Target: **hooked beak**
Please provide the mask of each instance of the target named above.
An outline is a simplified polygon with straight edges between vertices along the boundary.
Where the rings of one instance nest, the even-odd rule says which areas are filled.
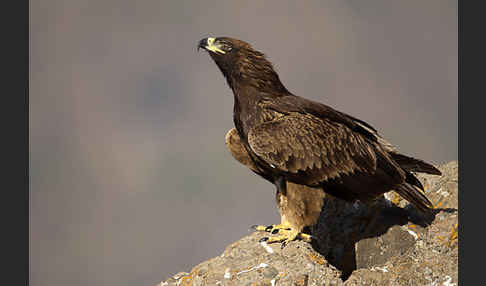
[[[204,49],[205,51],[207,44],[207,42],[208,38],[205,38],[200,40],[198,45],[197,47],[197,51],[201,50],[199,49]]]

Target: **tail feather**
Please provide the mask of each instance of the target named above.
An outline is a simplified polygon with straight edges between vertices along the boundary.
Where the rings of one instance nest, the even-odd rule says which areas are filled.
[[[441,175],[441,172],[435,167],[430,164],[423,161],[422,160],[410,157],[397,153],[390,153],[394,161],[398,163],[400,167],[410,172],[418,172],[436,175]]]
[[[406,176],[405,181],[406,182],[411,185],[417,187],[423,191],[425,191],[425,190],[422,184],[411,172],[407,171],[404,172],[406,172]]]
[[[427,213],[428,212],[432,209],[433,209],[433,205],[425,195],[423,191],[422,191],[418,188],[411,185],[407,183],[404,183],[395,188],[395,191],[401,196],[420,210]]]

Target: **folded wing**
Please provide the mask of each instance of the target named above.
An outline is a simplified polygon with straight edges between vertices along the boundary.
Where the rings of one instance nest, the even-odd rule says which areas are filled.
[[[353,131],[345,125],[328,119],[318,118],[310,114],[296,113],[288,114],[272,121],[259,124],[248,132],[248,143],[253,152],[265,163],[276,170],[288,174],[299,174],[299,178],[303,178],[302,183],[313,185],[329,180],[352,174],[356,172],[372,174],[376,171],[377,165],[376,146],[362,135]]]

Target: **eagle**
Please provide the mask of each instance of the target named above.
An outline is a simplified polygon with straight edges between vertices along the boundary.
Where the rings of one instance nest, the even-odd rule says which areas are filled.
[[[298,238],[310,242],[313,236],[303,232],[304,228],[315,224],[321,210],[324,193],[349,202],[360,201],[372,206],[376,200],[387,192],[394,191],[425,214],[434,207],[425,194],[423,186],[414,174],[418,172],[438,175],[442,175],[439,170],[427,162],[400,153],[396,147],[382,137],[375,128],[366,122],[321,103],[293,94],[282,83],[272,64],[262,52],[255,50],[248,42],[228,37],[208,37],[199,41],[196,48],[206,50],[223,75],[234,96],[233,122],[235,127],[226,134],[226,145],[235,159],[266,180],[275,185],[277,205],[281,216],[281,224],[267,226],[257,225],[254,229],[279,235],[263,238],[267,243],[280,242],[285,244]]]

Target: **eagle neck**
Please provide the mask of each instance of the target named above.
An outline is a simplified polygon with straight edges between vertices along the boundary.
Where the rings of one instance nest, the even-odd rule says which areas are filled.
[[[241,137],[246,141],[246,134],[254,125],[262,122],[263,111],[259,103],[262,99],[266,99],[274,97],[273,93],[261,92],[257,90],[252,86],[238,86],[238,88],[233,89],[234,99],[234,108],[233,113],[235,126]]]
[[[246,89],[250,89],[254,91],[263,95],[274,97],[278,97],[290,94],[290,93],[282,83],[279,78],[278,74],[277,74],[272,70],[271,72],[267,71],[255,71],[237,70],[226,77],[228,84],[235,94],[239,91]]]

